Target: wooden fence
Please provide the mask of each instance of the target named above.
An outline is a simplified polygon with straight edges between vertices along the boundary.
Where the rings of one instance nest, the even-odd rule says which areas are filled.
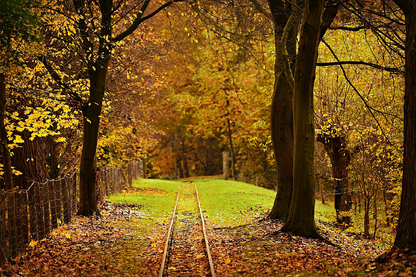
[[[77,211],[79,195],[79,188],[77,172],[57,180],[49,180],[44,183],[34,182],[27,189],[0,191],[0,265],[9,259],[18,255],[27,245],[32,240],[40,240],[47,236],[51,231],[59,226],[70,222],[74,213]],[[139,162],[131,162],[127,168],[127,179],[121,167],[116,168],[108,167],[99,168],[97,172],[97,190],[98,200],[102,201],[104,196],[108,196],[113,193],[122,191],[124,185],[128,183],[131,185],[133,180],[138,178],[140,170]]]

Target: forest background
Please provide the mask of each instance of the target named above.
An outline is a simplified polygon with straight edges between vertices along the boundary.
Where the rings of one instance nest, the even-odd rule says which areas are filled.
[[[146,160],[148,177],[173,179],[194,176],[222,174],[222,151],[231,152],[231,178],[277,190],[283,169],[278,171],[270,129],[276,67],[275,25],[267,8],[272,1],[189,1],[113,1],[22,1],[1,1],[1,53],[0,92],[6,105],[2,110],[2,188],[18,187],[25,188],[31,180],[42,181],[61,176],[89,163],[88,171],[97,165],[126,165],[130,160]],[[334,199],[340,223],[349,224],[353,212],[363,213],[362,222],[356,225],[366,237],[375,236],[380,226],[394,233],[399,217],[403,164],[405,69],[405,14],[391,1],[326,1],[327,5],[338,5],[339,11],[319,44],[319,52],[314,90],[314,121],[316,132],[314,179],[322,199]],[[85,147],[85,126],[91,124],[97,127],[96,146]],[[116,8],[113,15],[104,4],[111,3]],[[103,94],[96,99],[90,96],[101,88]],[[103,77],[105,86],[94,87]],[[113,21],[105,21],[105,15],[111,15]],[[88,154],[83,153],[83,147],[93,151]],[[94,193],[88,187],[89,197],[94,198]]]

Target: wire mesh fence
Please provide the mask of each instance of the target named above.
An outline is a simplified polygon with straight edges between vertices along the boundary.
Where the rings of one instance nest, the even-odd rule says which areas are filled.
[[[9,259],[17,256],[28,244],[32,240],[40,240],[44,238],[53,230],[63,224],[69,223],[76,212],[78,208],[79,195],[78,172],[76,171],[70,175],[67,175],[62,178],[55,180],[49,180],[43,183],[36,182],[32,182],[28,189],[18,189],[3,191],[0,190],[0,265]],[[101,167],[97,170],[96,183],[97,194],[99,202],[103,201],[103,198],[117,192],[121,192],[125,184],[131,185],[133,180],[139,178],[140,166],[140,162],[133,161],[127,167],[127,178],[124,173],[122,167],[115,168],[109,167]]]

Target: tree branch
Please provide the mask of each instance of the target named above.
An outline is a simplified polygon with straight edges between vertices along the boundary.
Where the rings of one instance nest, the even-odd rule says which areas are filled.
[[[363,65],[382,70],[393,73],[400,74],[404,75],[404,71],[400,70],[399,68],[391,67],[384,67],[380,65],[368,62],[360,61],[338,61],[336,62],[319,62],[318,61],[317,66],[330,66],[349,65]]]
[[[249,0],[255,7],[258,11],[267,17],[268,19],[273,20],[272,14],[265,9],[257,0]]]
[[[117,42],[122,40],[126,37],[131,34],[137,29],[140,24],[146,20],[151,18],[157,14],[164,9],[175,3],[179,2],[183,2],[187,0],[173,0],[166,3],[162,5],[157,9],[148,15],[144,17],[142,17],[148,6],[150,2],[150,0],[146,0],[141,8],[138,13],[137,16],[130,27],[128,28],[113,39],[113,42]]]
[[[78,93],[74,92],[70,86],[64,81],[63,81],[61,77],[56,71],[46,58],[45,56],[41,55],[37,57],[39,61],[43,64],[52,78],[60,87],[64,89],[69,96],[79,104],[79,106],[83,106],[83,102],[82,98]]]
[[[280,45],[282,49],[282,61],[284,68],[285,74],[288,82],[293,92],[295,83],[293,72],[292,72],[289,60],[289,56],[287,51],[287,47],[286,47],[289,31],[292,27],[292,26],[295,22],[296,16],[295,12],[292,12],[292,13],[288,20],[286,25],[285,25],[280,43]]]

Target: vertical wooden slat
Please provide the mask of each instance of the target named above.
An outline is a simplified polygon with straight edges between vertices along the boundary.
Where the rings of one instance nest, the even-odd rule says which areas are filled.
[[[75,174],[73,175],[72,186],[72,209],[73,213],[76,213],[77,211],[77,188],[78,184],[77,174]]]
[[[37,240],[44,238],[46,236],[45,229],[45,225],[43,207],[44,209],[43,200],[41,186],[41,184],[36,182],[35,184],[34,182],[34,202],[36,213],[36,218],[35,216],[37,231],[37,236],[33,236],[32,239]]]
[[[56,185],[57,185],[55,180],[53,180],[49,182],[49,201],[50,205],[51,221],[51,226],[52,230],[57,228],[58,227],[57,220],[58,219],[57,214],[56,189]]]
[[[36,240],[37,236],[37,221],[36,214],[35,195],[35,189],[34,182],[29,188],[27,192],[28,198],[29,219],[30,230],[30,237],[35,240]]]
[[[63,179],[61,179],[56,181],[55,182],[55,204],[57,216],[58,224],[62,224],[63,220],[62,214],[63,216],[62,209],[62,183]]]
[[[5,253],[7,252],[7,236],[6,232],[7,228],[6,217],[7,196],[6,192],[1,192],[0,190],[0,265],[4,263],[6,259]]]
[[[45,233],[44,234],[45,236],[50,232],[51,228],[51,221],[50,206],[50,202],[49,200],[51,197],[50,193],[49,195],[50,188],[49,184],[51,183],[48,181],[46,183],[42,184],[41,189],[41,193],[43,197],[43,204],[44,210],[43,208],[44,220],[44,229]]]
[[[15,203],[15,190],[11,190],[7,192],[7,216],[8,226],[7,226],[9,242],[9,255],[14,256],[17,251],[16,224]]]
[[[19,227],[20,226],[21,232],[19,239],[21,242],[20,249],[23,249],[25,245],[29,242],[29,219],[28,202],[28,198],[27,190],[20,190],[19,193],[19,203],[17,203],[17,207],[19,207],[19,211],[20,225],[18,225],[17,224],[18,229]]]
[[[63,210],[63,217],[64,223],[69,223],[71,219],[71,208],[69,194],[69,183],[70,185],[68,178],[65,177],[62,181],[62,190]]]

